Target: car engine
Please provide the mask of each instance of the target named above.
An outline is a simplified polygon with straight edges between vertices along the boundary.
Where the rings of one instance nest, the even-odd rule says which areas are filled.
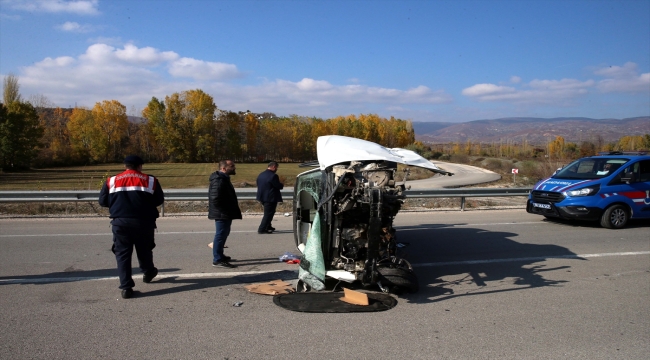
[[[332,268],[353,272],[356,278],[364,283],[377,283],[377,269],[383,265],[399,263],[411,269],[406,260],[396,258],[396,237],[393,220],[403,204],[404,194],[404,185],[395,183],[397,168],[396,163],[388,162],[352,162],[348,165],[337,165],[332,168],[334,190],[331,197],[332,229]]]

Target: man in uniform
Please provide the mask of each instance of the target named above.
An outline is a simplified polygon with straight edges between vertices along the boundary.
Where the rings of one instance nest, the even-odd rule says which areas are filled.
[[[231,160],[222,160],[219,164],[219,170],[212,173],[209,179],[210,183],[209,188],[209,207],[208,218],[215,221],[216,230],[213,242],[213,266],[227,268],[235,268],[236,266],[230,263],[231,257],[224,255],[224,247],[231,228],[232,219],[242,219],[242,214],[238,204],[236,193],[230,179],[230,175],[236,175],[236,164]]]
[[[258,234],[266,234],[271,233],[276,229],[272,227],[272,221],[277,207],[277,203],[282,201],[281,192],[279,191],[283,189],[283,184],[279,181],[279,177],[276,173],[278,168],[278,163],[273,161],[268,164],[268,166],[266,170],[259,174],[256,181],[257,183],[257,191],[256,200],[260,202],[263,206],[264,215],[258,228]]]
[[[135,247],[140,267],[143,273],[143,282],[148,283],[158,274],[158,269],[154,266],[152,250],[155,246],[154,239],[154,231],[156,227],[156,219],[159,215],[157,207],[164,203],[164,193],[157,179],[150,175],[142,173],[143,160],[139,156],[131,155],[124,158],[125,171],[115,176],[111,177],[104,183],[99,196],[99,205],[109,208],[113,235],[113,245],[112,249],[116,258],[122,298],[127,299],[132,297],[135,284],[132,278],[132,261],[133,247]]]

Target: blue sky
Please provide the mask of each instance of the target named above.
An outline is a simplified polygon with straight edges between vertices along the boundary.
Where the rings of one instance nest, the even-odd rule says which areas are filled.
[[[42,95],[55,106],[92,106],[98,101],[116,99],[126,106],[130,115],[138,115],[153,95],[160,99],[177,92],[199,88],[213,96],[219,110],[272,112],[280,116],[294,114],[324,118],[361,113],[419,121],[459,122],[510,117],[558,117],[623,118],[650,115],[650,0],[503,1],[499,0],[417,1],[336,1],[96,0],[0,0],[0,75],[17,74],[24,99]]]

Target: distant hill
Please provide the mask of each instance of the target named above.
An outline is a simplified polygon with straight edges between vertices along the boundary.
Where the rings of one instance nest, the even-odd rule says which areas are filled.
[[[620,119],[560,118],[506,118],[490,120],[479,120],[462,123],[438,123],[413,122],[416,140],[434,143],[465,142],[469,140],[474,142],[513,141],[521,144],[524,140],[531,144],[544,144],[558,136],[562,136],[566,141],[575,142],[589,141],[596,142],[599,136],[606,142],[617,140],[623,136],[650,134],[650,116]]]

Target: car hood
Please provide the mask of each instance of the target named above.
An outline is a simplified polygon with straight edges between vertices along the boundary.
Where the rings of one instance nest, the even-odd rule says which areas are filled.
[[[411,166],[415,166],[428,169],[434,172],[444,174],[451,174],[439,168],[428,160],[419,155],[413,151],[400,148],[388,148],[372,142],[355,138],[335,135],[317,137],[317,153],[319,165],[321,170],[333,165],[345,162],[356,161],[382,160],[395,162]]]
[[[580,180],[572,179],[556,179],[552,177],[539,182],[533,187],[533,190],[549,191],[556,192],[561,192],[569,190],[574,188],[588,186],[601,180],[599,179],[584,179]]]

